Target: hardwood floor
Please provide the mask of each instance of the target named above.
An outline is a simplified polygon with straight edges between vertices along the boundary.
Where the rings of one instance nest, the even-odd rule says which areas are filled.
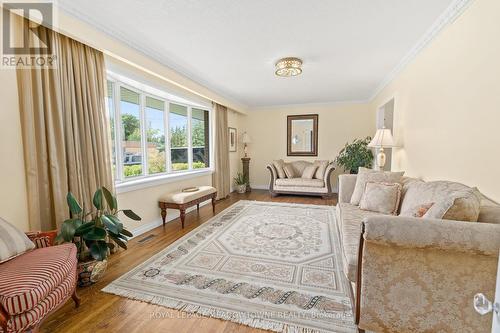
[[[143,262],[179,238],[208,220],[213,216],[211,204],[200,208],[199,214],[195,211],[186,214],[185,229],[180,229],[180,219],[167,223],[165,227],[158,227],[129,241],[128,251],[121,251],[111,256],[105,276],[97,283],[90,287],[79,289],[78,293],[81,299],[81,306],[76,310],[71,300],[46,320],[41,327],[42,332],[144,332],[186,333],[190,332],[203,333],[258,333],[267,331],[256,329],[230,322],[178,311],[155,305],[101,292],[102,288],[137,265]],[[279,196],[275,198],[271,197],[268,191],[260,190],[255,190],[245,194],[239,194],[233,193],[229,198],[217,202],[216,213],[220,212],[241,199],[250,200],[330,205],[336,205],[336,198],[325,200],[319,197]]]

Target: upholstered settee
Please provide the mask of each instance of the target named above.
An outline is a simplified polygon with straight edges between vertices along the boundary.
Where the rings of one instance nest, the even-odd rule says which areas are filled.
[[[332,196],[331,174],[335,169],[334,164],[327,161],[307,162],[309,161],[292,161],[294,162],[283,163],[292,169],[291,170],[294,176],[290,177],[280,175],[274,162],[266,166],[270,173],[270,181],[269,190],[272,196],[276,196],[280,194],[293,194],[300,195],[321,196],[325,198],[328,198]],[[302,175],[307,167],[315,165],[316,163],[319,165],[312,178],[304,178]],[[320,165],[323,164],[323,169]]]
[[[54,246],[54,241],[57,231],[52,232],[32,232],[27,234],[28,238],[35,244],[36,248],[0,264],[0,333],[7,333],[31,331],[38,332],[40,325],[45,318],[64,304],[69,298],[73,298],[78,308],[80,301],[76,293],[77,271],[77,250],[75,245],[70,243]]]
[[[339,180],[339,201],[336,213],[342,241],[344,268],[349,280],[355,283],[356,305],[356,322],[361,330],[380,332],[489,332],[491,328],[491,316],[482,316],[475,312],[472,301],[475,294],[481,292],[493,300],[495,288],[496,273],[500,243],[500,206],[482,197],[478,222],[472,222],[386,215],[363,210],[349,202],[356,184],[356,175],[340,175]]]

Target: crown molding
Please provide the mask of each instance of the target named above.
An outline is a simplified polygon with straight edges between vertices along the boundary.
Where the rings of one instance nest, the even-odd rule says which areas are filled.
[[[352,105],[367,104],[371,101],[367,100],[346,100],[344,101],[332,101],[328,102],[308,103],[287,104],[267,105],[251,107],[253,106],[248,107],[248,112],[254,112],[266,110],[280,109],[285,108],[294,109],[292,108],[297,108],[312,107],[310,108],[319,107],[334,107],[346,105]]]
[[[448,7],[420,39],[415,45],[403,58],[399,63],[380,83],[373,92],[368,99],[369,101],[373,101],[382,90],[398,76],[406,67],[409,64],[416,58],[418,54],[426,48],[443,29],[460,17],[460,16],[474,0],[454,0]]]
[[[254,111],[287,107],[316,106],[330,106],[350,104],[360,104],[372,102],[382,90],[398,76],[418,55],[421,51],[425,49],[444,28],[455,21],[475,0],[454,0],[412,48],[402,59],[394,69],[389,72],[366,99],[347,101],[336,101],[320,103],[310,103],[258,106],[247,105],[239,101],[229,97],[215,88],[209,83],[194,74],[179,66],[175,66],[161,54],[146,46],[139,45],[133,42],[124,35],[115,29],[105,26],[78,10],[61,6],[59,2],[58,8],[68,14],[91,25],[99,31],[104,33],[112,37],[138,52],[156,61],[162,65],[176,72],[185,78],[202,86],[229,101],[233,101],[246,107],[246,110]]]
[[[224,93],[219,90],[203,79],[179,66],[173,66],[170,61],[158,52],[149,47],[137,44],[132,41],[126,36],[115,28],[106,26],[93,19],[81,11],[76,9],[64,6],[63,7],[59,1],[56,8],[61,11],[77,19],[90,25],[98,31],[113,38],[129,47],[139,53],[154,60],[160,64],[182,76],[187,80],[191,81],[212,92],[228,101],[241,106],[246,110],[248,106],[240,101],[229,97]],[[202,98],[210,99],[200,94]],[[242,113],[246,113],[243,110]]]

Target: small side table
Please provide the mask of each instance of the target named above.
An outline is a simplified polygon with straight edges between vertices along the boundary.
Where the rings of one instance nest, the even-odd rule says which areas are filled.
[[[250,158],[248,157],[245,157],[241,158],[243,166],[243,174],[244,176],[248,181],[246,192],[251,192],[250,179],[249,168]]]

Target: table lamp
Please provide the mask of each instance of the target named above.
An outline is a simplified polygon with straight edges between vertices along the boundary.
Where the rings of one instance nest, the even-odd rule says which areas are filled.
[[[391,148],[395,146],[392,134],[391,135],[391,130],[385,128],[378,129],[374,137],[368,145],[368,147],[375,148],[380,148],[376,158],[377,168],[378,170],[382,170],[384,168],[386,161],[386,156],[383,148]]]
[[[242,136],[242,141],[244,144],[244,149],[245,157],[249,157],[247,155],[247,146],[250,142],[251,144],[251,139],[247,132],[244,132]]]

